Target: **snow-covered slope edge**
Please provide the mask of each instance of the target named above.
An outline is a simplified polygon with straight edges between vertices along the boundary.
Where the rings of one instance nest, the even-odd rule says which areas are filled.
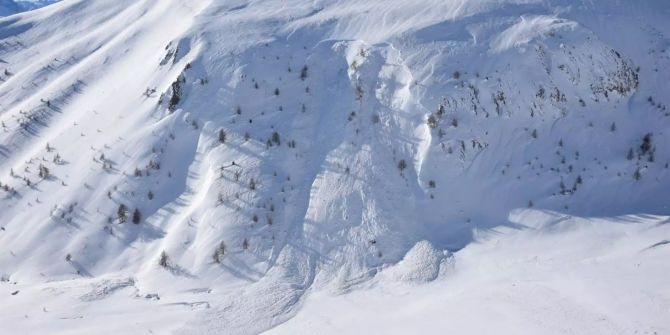
[[[0,86],[0,225],[0,275],[21,286],[62,280],[64,285],[133,286],[149,305],[202,310],[186,332],[196,332],[195,325],[214,332],[257,333],[288,319],[296,310],[306,289],[326,287],[337,293],[365,284],[385,267],[397,279],[435,279],[435,271],[405,275],[394,267],[408,259],[423,260],[433,270],[473,239],[473,229],[485,230],[505,223],[511,209],[530,206],[584,216],[611,216],[634,213],[667,214],[669,168],[667,92],[668,46],[667,4],[661,0],[619,5],[606,1],[425,1],[421,2],[293,1],[287,5],[270,2],[146,1],[66,1],[45,9],[0,20],[2,72]],[[151,305],[155,293],[161,301]],[[158,264],[165,251],[164,267]]]

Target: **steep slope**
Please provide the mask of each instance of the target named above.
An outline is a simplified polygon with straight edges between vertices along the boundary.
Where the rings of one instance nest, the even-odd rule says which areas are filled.
[[[0,16],[7,16],[26,11],[37,9],[59,1],[60,0],[0,0]]]
[[[583,216],[612,216],[635,213],[668,215],[670,117],[667,80],[670,57],[670,6],[664,0],[627,3],[604,1],[326,1],[305,2],[136,0],[102,1],[67,0],[37,11],[0,19],[0,188],[0,276],[27,288],[49,282],[101,285],[103,292],[131,286],[136,294],[196,309],[207,306],[183,331],[258,333],[293,316],[306,290],[326,287],[338,293],[366,283],[380,271],[401,261],[419,243],[431,245],[416,257],[434,257],[438,269],[450,251],[460,250],[473,240],[473,231],[513,224],[506,219],[513,208],[532,207]]]
[[[17,13],[21,11],[21,9],[14,1],[10,0],[4,0],[0,1],[0,16],[6,16],[11,15]]]

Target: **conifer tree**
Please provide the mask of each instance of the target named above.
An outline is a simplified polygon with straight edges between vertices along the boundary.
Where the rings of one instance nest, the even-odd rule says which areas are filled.
[[[135,224],[139,224],[141,221],[141,214],[139,210],[139,209],[136,208],[133,213],[132,222]]]
[[[117,218],[120,224],[121,223],[125,223],[127,220],[128,209],[127,208],[124,204],[120,204],[117,211]]]
[[[169,258],[165,251],[162,251],[159,258],[159,262],[158,262],[161,267],[167,268],[168,266]]]

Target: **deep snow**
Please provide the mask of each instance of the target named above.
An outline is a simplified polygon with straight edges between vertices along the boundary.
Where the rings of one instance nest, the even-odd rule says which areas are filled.
[[[291,332],[315,327],[333,333],[335,322],[350,333],[362,322],[320,317],[327,305],[347,310],[346,299],[357,302],[369,328],[386,324],[384,318],[375,319],[375,308],[398,301],[382,293],[418,281],[408,295],[437,312],[444,307],[439,301],[427,303],[434,290],[471,289],[466,279],[474,277],[485,287],[467,302],[449,294],[450,305],[486,310],[466,323],[504,324],[490,302],[497,303],[529,333],[567,322],[579,311],[612,318],[631,309],[629,318],[587,330],[588,317],[569,326],[577,333],[663,332],[669,291],[653,279],[638,285],[637,278],[653,278],[667,269],[667,227],[670,175],[668,73],[670,66],[670,3],[665,1],[493,0],[292,1],[136,0],[101,1],[67,0],[36,10],[0,19],[0,277],[4,323],[21,333],[145,331],[188,333],[259,333],[294,318],[275,331]],[[527,257],[547,255],[533,234],[518,229],[551,221],[552,214],[602,219],[569,219],[575,229],[596,220],[598,226],[579,235],[543,227],[539,231],[561,254],[576,277],[567,283],[550,281],[563,268],[541,261],[537,285],[520,287],[507,302],[497,292],[525,275],[517,266],[473,272],[466,264],[527,261]],[[593,295],[594,305],[566,302],[559,317],[542,303],[555,291],[573,295],[580,285],[592,286],[589,275],[602,278],[612,273],[623,278]],[[573,243],[612,243],[623,230],[642,245],[661,243],[649,253],[634,253],[626,244],[612,248],[612,260],[590,273],[575,264],[607,250],[575,247]],[[491,234],[503,230],[508,245],[498,252],[482,251],[477,234]],[[615,303],[611,312],[598,310],[611,302],[602,297],[621,289],[629,289],[638,309]],[[611,270],[622,260],[648,262],[658,266]],[[517,221],[518,208],[538,208]],[[621,215],[640,215],[621,225]],[[168,256],[165,266],[158,265],[162,251]],[[54,301],[44,313],[40,301]],[[650,315],[636,324],[637,312]],[[423,318],[407,310],[411,321]],[[487,276],[500,270],[505,278]],[[524,304],[534,308],[515,313]],[[136,209],[139,224],[131,223]]]

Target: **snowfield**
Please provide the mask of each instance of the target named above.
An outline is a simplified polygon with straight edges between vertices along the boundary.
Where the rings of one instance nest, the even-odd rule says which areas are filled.
[[[347,293],[330,290],[315,290],[304,299],[295,317],[271,330],[267,334],[354,334],[382,332],[386,334],[426,333],[573,334],[664,334],[669,332],[670,302],[667,281],[670,265],[667,260],[670,243],[670,217],[646,216],[628,216],[609,219],[584,219],[555,213],[530,210],[517,210],[509,216],[516,228],[502,227],[477,234],[476,241],[451,255],[438,252],[427,242],[420,242],[397,264],[384,269],[373,279]],[[143,290],[133,278],[102,276],[94,279],[77,279],[31,285],[0,285],[0,294],[10,297],[0,302],[3,313],[3,331],[9,334],[65,333],[69,334],[114,333],[198,334],[219,333],[254,333],[262,328],[253,318],[274,308],[266,299],[259,303],[229,298],[240,293],[228,288],[196,288],[176,290],[168,295],[159,295]],[[214,316],[209,311],[223,300],[231,304]],[[275,292],[263,292],[270,297]]]
[[[1,332],[27,334],[153,333],[166,334],[350,333],[661,334],[670,332],[670,288],[666,279],[670,269],[670,132],[670,1],[553,0],[227,1],[213,0],[66,0],[20,14],[15,2],[1,2],[0,37],[0,295]]]
[[[272,330],[267,334],[354,334],[382,332],[386,334],[431,333],[506,334],[662,334],[670,332],[667,275],[670,269],[667,259],[668,251],[662,249],[670,240],[659,240],[659,236],[668,236],[670,229],[668,217],[622,217],[610,220],[577,218],[554,213],[531,211],[515,211],[510,218],[520,227],[498,229],[484,233],[476,241],[453,255],[448,262],[443,263],[440,278],[428,284],[417,285],[415,281],[399,281],[394,277],[386,277],[384,269],[378,281],[366,288],[342,295],[319,292],[308,297],[300,313],[296,317]],[[407,276],[420,276],[422,270],[412,267],[404,267]]]

